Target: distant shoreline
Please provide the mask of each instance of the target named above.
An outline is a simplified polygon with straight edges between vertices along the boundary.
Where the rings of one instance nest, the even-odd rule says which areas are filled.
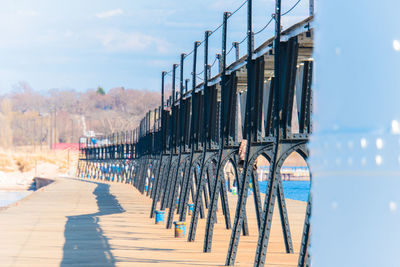
[[[32,182],[29,187],[25,187],[23,188],[18,186],[14,187],[0,188],[0,211],[4,210],[13,205],[19,201],[23,199],[39,189],[48,185],[54,182],[54,180],[45,178],[35,177],[32,181]],[[4,205],[2,204],[5,203]]]

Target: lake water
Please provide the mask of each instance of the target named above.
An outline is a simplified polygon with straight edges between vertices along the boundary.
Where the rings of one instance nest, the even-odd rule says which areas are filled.
[[[285,198],[296,200],[304,201],[307,202],[310,189],[310,181],[283,181],[283,185]],[[260,193],[266,193],[268,181],[263,181],[263,182],[259,182]]]
[[[23,198],[32,193],[32,191],[1,191],[0,189],[0,207],[4,207],[16,202]]]

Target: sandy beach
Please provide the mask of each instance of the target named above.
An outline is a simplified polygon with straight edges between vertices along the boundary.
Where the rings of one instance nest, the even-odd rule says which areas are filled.
[[[12,204],[31,193],[35,190],[35,185],[33,179],[36,177],[56,177],[60,175],[74,175],[77,157],[77,152],[61,150],[50,150],[46,149],[40,150],[36,150],[32,147],[29,146],[25,147],[16,147],[12,149],[0,149],[0,209]]]

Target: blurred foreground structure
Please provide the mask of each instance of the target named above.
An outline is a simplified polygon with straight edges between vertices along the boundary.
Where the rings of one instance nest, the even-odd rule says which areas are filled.
[[[400,112],[398,101],[400,97],[400,28],[394,25],[400,25],[400,18],[398,12],[400,5],[399,1],[321,1],[315,23],[319,26],[316,32],[315,58],[318,76],[315,85],[315,103],[314,130],[310,145],[311,152],[310,163],[313,173],[313,223],[312,244],[313,266],[400,266],[400,260],[398,256],[400,235],[400,215],[399,211],[400,199],[400,134],[399,128]]]

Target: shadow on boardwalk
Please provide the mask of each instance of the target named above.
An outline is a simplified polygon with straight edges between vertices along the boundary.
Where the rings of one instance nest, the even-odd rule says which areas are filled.
[[[108,238],[103,235],[103,232],[99,224],[99,216],[115,214],[126,212],[120,205],[114,195],[110,194],[109,190],[110,186],[106,184],[95,183],[97,186],[93,192],[96,198],[99,211],[96,213],[79,215],[77,216],[69,216],[65,228],[65,243],[63,249],[63,258],[60,266],[115,266],[115,261],[108,242]]]

